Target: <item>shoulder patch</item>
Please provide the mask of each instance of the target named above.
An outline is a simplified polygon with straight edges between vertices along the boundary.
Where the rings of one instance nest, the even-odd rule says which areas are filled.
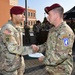
[[[3,33],[7,35],[10,35],[11,33],[11,31],[7,29],[3,32]]]
[[[69,45],[69,39],[67,38],[63,38],[64,45],[67,46]]]

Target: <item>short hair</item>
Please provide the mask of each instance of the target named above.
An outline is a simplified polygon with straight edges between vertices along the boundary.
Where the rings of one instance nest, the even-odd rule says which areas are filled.
[[[60,16],[61,18],[64,13],[64,11],[63,7],[59,7],[54,9],[53,10],[53,11],[58,12]]]

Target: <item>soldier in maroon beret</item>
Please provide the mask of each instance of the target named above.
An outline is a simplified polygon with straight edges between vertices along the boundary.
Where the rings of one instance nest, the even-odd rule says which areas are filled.
[[[3,54],[2,59],[2,61],[0,56],[0,75],[2,72],[2,75],[24,75],[25,67],[25,62],[23,56],[23,55],[27,55],[33,53],[34,52],[32,48],[31,50],[31,46],[23,46],[22,34],[22,30],[20,26],[20,23],[25,20],[25,15],[24,14],[25,10],[26,9],[20,6],[13,6],[10,10],[10,14],[11,18],[6,24],[5,23],[1,29],[2,37],[3,38],[2,43],[0,41],[0,50],[4,51],[2,53],[3,53],[2,56]],[[1,54],[0,55],[1,57]],[[4,57],[6,58],[3,58]]]
[[[39,46],[33,45],[32,46],[33,49],[40,52],[45,51],[45,53],[46,51],[45,56],[40,57],[39,59],[40,63],[41,61],[46,65],[46,69],[49,74],[50,75],[71,75],[71,74],[73,67],[73,63],[72,52],[72,48],[74,40],[74,34],[72,30],[67,24],[68,23],[64,22],[63,17],[64,10],[62,6],[60,4],[56,3],[50,6],[45,7],[45,11],[48,15],[47,20],[53,25],[55,26],[51,28],[48,34],[48,36],[47,41],[43,44]]]
[[[11,19],[14,15],[18,15],[18,16],[16,16],[18,21],[20,19],[20,21],[19,21],[20,22],[20,21],[24,21],[25,20],[25,16],[24,16],[25,8],[22,7],[20,6],[14,6],[10,10]],[[22,16],[21,14],[23,14]],[[20,15],[21,15],[21,18]],[[13,15],[13,16],[12,15]],[[19,17],[20,17],[20,18]]]

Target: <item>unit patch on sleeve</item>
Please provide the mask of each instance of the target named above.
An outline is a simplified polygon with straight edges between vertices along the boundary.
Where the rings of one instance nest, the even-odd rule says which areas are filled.
[[[64,45],[67,46],[69,45],[69,39],[67,38],[63,38]]]

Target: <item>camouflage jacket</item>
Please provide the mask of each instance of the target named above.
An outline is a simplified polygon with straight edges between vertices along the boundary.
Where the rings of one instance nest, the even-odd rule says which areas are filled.
[[[32,53],[33,53],[33,52],[30,46],[28,48],[27,46],[23,47],[24,46],[20,45],[21,43],[20,39],[21,35],[20,36],[20,31],[17,30],[13,22],[9,20],[7,24],[6,24],[1,28],[1,32],[3,40],[3,42],[5,45],[5,46],[0,43],[1,44],[1,48],[5,47],[6,45],[6,47],[8,51],[9,52],[5,52],[5,55],[6,59],[5,63],[7,63],[7,64],[6,67],[7,65],[11,68],[7,69],[7,66],[6,69],[8,71],[12,71],[16,70],[19,65],[20,67],[21,57],[22,55],[26,55]],[[5,65],[4,64],[4,66],[5,66]]]
[[[72,52],[72,48],[74,40],[74,34],[70,27],[64,22],[63,23],[62,22],[60,26],[56,28],[57,27],[54,27],[50,29],[46,43],[43,43],[45,44],[38,46],[40,47],[40,51],[44,51],[45,50],[46,51],[45,56],[45,60],[44,58],[43,62],[46,66],[46,69],[51,72],[53,72],[54,70],[55,74],[52,74],[54,75],[62,75],[60,74],[56,74],[57,73],[55,72],[60,72],[60,73],[62,72],[58,69],[60,69],[64,72],[62,73],[69,72],[71,73],[73,65]],[[60,71],[57,71],[58,70]]]

